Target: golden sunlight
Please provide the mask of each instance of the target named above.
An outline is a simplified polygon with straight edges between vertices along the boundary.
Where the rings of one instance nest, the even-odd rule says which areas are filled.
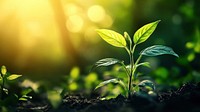
[[[105,17],[105,11],[103,7],[99,5],[94,5],[89,8],[87,13],[90,20],[94,22],[98,22],[102,21]]]
[[[67,29],[72,32],[77,32],[81,31],[82,27],[83,27],[84,23],[83,19],[79,16],[77,15],[72,15],[74,16],[70,16],[66,23]]]
[[[2,2],[1,3],[0,13],[1,12],[0,18],[0,23],[1,27],[6,21],[9,24],[13,23],[6,29],[0,29],[2,30],[6,30],[3,32],[6,32],[10,30],[8,29],[13,29],[13,31],[10,31],[10,40],[7,41],[10,41],[14,39],[14,38],[18,40],[17,46],[21,48],[20,49],[15,57],[16,57],[16,60],[13,60],[13,63],[22,68],[30,63],[29,60],[32,58],[42,59],[43,58],[50,60],[55,61],[55,62],[63,56],[62,49],[59,38],[59,33],[54,19],[54,15],[52,11],[52,7],[50,5],[48,0],[7,0]],[[17,36],[11,32],[16,31]],[[13,16],[13,18],[6,20],[10,17],[8,16]],[[16,49],[12,49],[12,52],[18,52],[14,50]],[[1,37],[5,39],[7,38],[5,37]]]
[[[80,1],[58,0],[0,0],[0,46],[1,44],[0,52],[5,55],[0,57],[1,60],[0,63],[4,63],[14,67],[15,68],[20,71],[27,71],[27,69],[34,71],[36,75],[36,73],[41,71],[46,73],[50,67],[54,68],[54,71],[59,71],[58,67],[65,65],[69,66],[73,64],[71,64],[71,57],[76,58],[76,55],[79,55],[82,51],[86,51],[90,52],[90,45],[96,44],[100,42],[100,38],[95,38],[98,34],[94,31],[100,27],[107,28],[111,27],[114,21],[111,15],[104,9],[103,4],[98,4],[98,1],[93,2],[89,1],[85,5]],[[84,58],[87,58],[87,60],[92,60],[86,53]]]

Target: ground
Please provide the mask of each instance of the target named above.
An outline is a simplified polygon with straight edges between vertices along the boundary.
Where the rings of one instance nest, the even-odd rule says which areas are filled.
[[[63,99],[61,104],[57,109],[53,109],[48,102],[30,102],[32,101],[24,102],[20,102],[16,108],[18,112],[200,112],[200,83],[195,84],[187,83],[183,85],[178,89],[174,91],[166,92],[161,92],[156,95],[152,96],[145,94],[133,94],[129,100],[121,95],[115,98],[107,100],[100,100],[100,98],[99,97],[95,97],[87,98],[82,95],[66,95]]]

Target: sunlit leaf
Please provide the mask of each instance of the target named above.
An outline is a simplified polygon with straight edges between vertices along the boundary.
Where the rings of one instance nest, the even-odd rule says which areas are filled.
[[[7,71],[6,66],[2,66],[1,69],[1,71],[2,75],[6,75]]]
[[[8,80],[13,80],[18,78],[22,76],[22,75],[13,74],[7,77]]]
[[[175,55],[173,56],[179,57],[173,50],[172,48],[166,46],[160,45],[155,45],[150,47],[149,47],[145,49],[141,52],[141,55],[150,56],[156,56],[166,54]]]
[[[96,30],[99,35],[100,35],[102,39],[106,41],[108,43],[116,47],[126,47],[126,42],[124,37],[120,34],[114,31],[105,29],[98,29]]]
[[[155,30],[157,26],[160,21],[160,20],[153,22],[145,25],[136,31],[134,35],[134,42],[135,44],[139,44],[147,40],[154,31]]]
[[[97,89],[110,83],[114,83],[123,84],[121,85],[125,86],[123,82],[121,80],[117,79],[109,79],[111,80],[107,80],[100,83],[95,89]]]
[[[21,101],[27,101],[29,99],[22,97],[18,99]]]
[[[153,90],[155,90],[155,86],[153,82],[149,80],[145,80],[141,81],[138,85],[140,87],[149,87]]]
[[[21,98],[18,99],[22,101],[26,101],[33,98],[32,97],[32,96],[23,95]]]
[[[21,92],[23,94],[21,95],[26,95],[34,90],[30,89],[32,88],[28,88],[26,89]]]
[[[109,66],[115,64],[123,62],[119,60],[114,58],[105,58],[103,59],[102,59],[96,62],[92,68],[92,69],[102,66]]]

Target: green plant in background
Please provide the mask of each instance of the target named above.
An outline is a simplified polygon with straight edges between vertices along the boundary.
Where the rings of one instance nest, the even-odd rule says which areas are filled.
[[[2,109],[6,109],[7,110],[6,106],[7,107],[13,105],[17,104],[17,102],[18,100],[25,101],[32,98],[33,97],[26,95],[32,91],[33,90],[29,88],[22,91],[20,95],[16,95],[18,94],[12,92],[11,90],[10,92],[9,86],[12,86],[9,84],[15,81],[15,79],[16,79],[22,76],[22,75],[15,74],[11,74],[8,72],[7,71],[6,66],[1,66],[0,79],[0,104],[2,107],[0,107],[0,111],[2,111]],[[4,105],[5,107],[3,107]]]
[[[8,93],[8,91],[5,87],[6,82],[8,82],[18,78],[22,76],[22,75],[13,74],[9,74],[7,71],[6,66],[2,66],[1,69],[0,84],[1,89],[0,93],[1,91],[0,95],[0,99],[3,99],[5,93]]]
[[[133,87],[133,81],[137,79],[137,75],[136,71],[138,67],[143,66],[150,66],[148,62],[144,62],[140,63],[142,56],[156,56],[166,54],[175,55],[173,56],[179,57],[171,48],[166,46],[160,45],[154,45],[147,48],[141,51],[138,58],[135,60],[134,54],[135,52],[136,46],[144,42],[149,38],[156,28],[160,20],[153,22],[145,25],[136,31],[133,37],[133,42],[127,32],[124,32],[124,36],[114,31],[106,29],[98,29],[96,30],[103,40],[115,47],[124,48],[127,52],[129,56],[131,62],[127,65],[124,64],[124,61],[119,60],[114,58],[108,58],[102,59],[96,62],[93,67],[92,69],[98,67],[103,66],[107,66],[115,64],[120,64],[123,68],[125,71],[128,78],[128,81],[126,85],[123,80],[115,78],[111,79],[110,79],[100,83],[95,89],[99,88],[110,83],[114,83],[119,84],[123,87],[126,93],[126,97],[128,94],[128,98],[130,98],[132,91],[136,91],[140,90],[137,88],[146,86],[151,88],[153,89],[155,88],[153,82],[149,80],[146,80],[142,81]]]
[[[190,62],[194,60],[196,56],[195,54],[200,53],[200,31],[198,27],[195,28],[195,33],[193,34],[194,36],[193,37],[193,41],[189,42],[186,43],[186,48],[191,49],[190,52],[187,57],[187,60]]]

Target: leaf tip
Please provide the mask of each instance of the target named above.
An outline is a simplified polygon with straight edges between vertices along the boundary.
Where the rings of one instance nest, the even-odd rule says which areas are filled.
[[[161,20],[158,20],[153,23],[157,23],[157,24],[161,22]]]
[[[157,20],[158,23],[162,21],[161,20]]]
[[[95,87],[94,91],[98,89],[99,87],[99,85]]]
[[[179,58],[179,55],[175,53],[174,56],[177,56],[175,57]]]

